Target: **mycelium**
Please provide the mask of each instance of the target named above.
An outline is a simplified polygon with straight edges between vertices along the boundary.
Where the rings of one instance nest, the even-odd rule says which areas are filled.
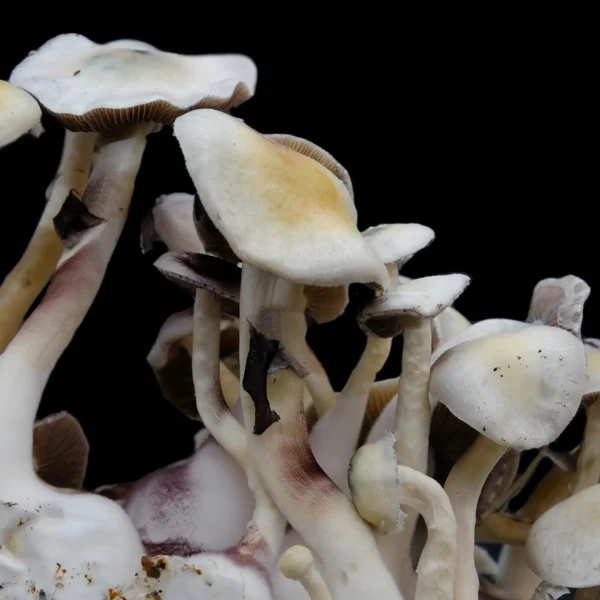
[[[452,503],[458,523],[458,562],[455,593],[465,600],[476,600],[478,590],[478,581],[473,558],[474,534],[477,500],[487,477],[508,447],[522,450],[542,447],[556,439],[576,413],[586,382],[586,365],[584,347],[576,335],[556,327],[522,324],[520,329],[509,333],[491,334],[457,344],[441,354],[433,364],[429,392],[435,400],[444,404],[458,417],[480,433],[479,437],[453,468],[445,484],[445,489]]]
[[[26,57],[11,73],[10,82],[28,91],[53,116],[69,130],[77,132],[105,132],[96,138],[96,151],[93,162],[93,173],[82,199],[89,212],[110,221],[103,243],[114,246],[119,238],[127,216],[135,181],[146,145],[146,136],[185,112],[201,106],[228,110],[252,96],[256,83],[256,67],[248,57],[236,55],[181,56],[160,51],[148,44],[132,40],[122,40],[99,45],[81,35],[64,34],[51,39]],[[50,204],[31,243],[31,247],[5,288],[14,329],[47,282],[60,258],[60,248],[55,238],[44,232],[69,192],[55,184]],[[88,171],[90,155],[89,141],[80,135],[66,139],[64,163],[69,172],[77,168]],[[31,285],[25,285],[29,271],[36,272]]]
[[[398,531],[405,527],[405,514],[402,507],[410,507],[416,510],[424,517],[427,527],[427,540],[418,564],[415,600],[454,600],[454,583],[457,555],[457,531],[456,520],[446,492],[436,481],[415,469],[397,464],[394,436],[390,434],[380,441],[362,446],[353,457],[349,471],[349,480],[353,501],[362,517],[382,535]]]

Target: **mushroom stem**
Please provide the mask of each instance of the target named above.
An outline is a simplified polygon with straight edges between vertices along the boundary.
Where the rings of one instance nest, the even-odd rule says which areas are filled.
[[[505,544],[502,549],[498,560],[499,568],[499,575],[497,581],[498,585],[507,593],[508,597],[517,600],[529,600],[534,593],[541,580],[539,576],[532,571],[528,564],[525,547],[524,545],[517,545]]]
[[[248,468],[249,462],[248,447],[244,428],[231,412],[225,400],[220,382],[220,372],[219,349],[221,308],[218,296],[209,291],[197,288],[194,302],[192,367],[197,408],[203,423],[220,445],[244,468]]]
[[[586,408],[586,422],[581,450],[578,458],[576,475],[572,490],[572,495],[593,485],[597,484],[600,480],[600,402],[595,402]]]
[[[286,578],[299,581],[309,595],[311,600],[332,600],[332,597],[323,578],[315,565],[313,556],[309,549],[299,545],[293,546],[286,550],[280,558],[278,565],[281,572]]]
[[[63,244],[54,229],[53,220],[71,190],[75,190],[81,197],[85,188],[92,159],[95,135],[86,133],[76,133],[66,130],[61,158],[56,175],[47,192],[48,200],[34,233],[20,260],[5,278],[0,287],[0,352],[3,352],[18,330],[28,310],[51,278],[63,250]]]
[[[567,594],[569,594],[569,589],[562,586],[558,586],[545,582],[539,584],[530,600],[557,600]]]
[[[305,416],[303,412],[303,381],[297,373],[303,374],[303,366],[287,353],[286,342],[305,333],[306,323],[304,316],[305,302],[302,287],[244,264],[242,275],[240,314],[240,360],[243,376],[241,393],[246,426],[250,440],[251,453],[258,472],[271,497],[293,527],[316,553],[324,566],[324,575],[334,600],[363,600],[372,596],[388,600],[401,600],[402,596],[380,557],[372,531],[358,515],[347,496],[330,480],[318,465],[310,449]],[[288,367],[268,375],[268,370],[277,354],[280,342]]]
[[[396,406],[395,423],[396,452],[398,464],[410,467],[423,473],[427,472],[429,435],[431,414],[428,391],[429,384],[432,341],[432,320],[406,316],[403,320],[404,331],[403,335],[402,368],[398,386],[398,398]],[[418,513],[409,509],[403,530],[397,534],[398,558],[402,564],[408,561]]]
[[[525,544],[529,531],[531,527],[531,523],[502,513],[492,513],[477,523],[475,530],[475,537],[478,542],[482,542],[508,544],[522,546]]]
[[[401,503],[412,508],[423,516],[427,527],[427,539],[417,566],[417,580],[415,600],[453,600],[457,553],[457,525],[454,513],[447,494],[435,480],[416,470],[406,467],[399,466],[398,470],[402,481]]]
[[[220,383],[219,354],[221,307],[220,298],[211,292],[198,288],[195,295],[194,312],[192,367],[198,412],[206,428],[217,441],[244,469],[256,502],[253,519],[238,546],[251,549],[260,547],[260,540],[266,542],[271,555],[276,555],[279,551],[285,535],[286,520],[274,505],[256,476],[254,466],[250,459],[246,435],[243,427],[230,410],[224,398]]]
[[[52,370],[86,315],[99,289],[116,243],[124,225],[136,177],[146,143],[147,128],[141,128],[138,134],[130,138],[112,143],[99,150],[96,156],[93,173],[82,200],[97,216],[106,220],[98,229],[98,233],[65,258],[55,273],[40,304],[23,325],[0,358],[0,414],[0,456],[11,456],[11,461],[2,461],[1,481],[10,475],[18,477],[23,470],[33,472],[32,453],[32,442],[34,420],[42,392]]]
[[[476,515],[477,501],[489,473],[507,450],[480,434],[473,444],[454,466],[447,479],[444,488],[450,500],[457,522],[458,557],[455,584],[455,597],[464,600],[478,600],[478,593],[479,583],[474,560],[474,550]]]
[[[335,407],[323,418],[319,420],[311,432],[310,439],[312,449],[317,461],[331,479],[344,491],[348,492],[348,466],[357,446],[369,394],[377,374],[384,365],[390,353],[392,338],[384,339],[369,335],[362,355],[343,389],[338,395]]]

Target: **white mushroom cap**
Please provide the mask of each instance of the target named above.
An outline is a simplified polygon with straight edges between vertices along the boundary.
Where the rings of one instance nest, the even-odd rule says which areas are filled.
[[[538,448],[554,441],[575,415],[586,385],[586,359],[582,342],[570,333],[555,327],[530,325],[519,331],[478,337],[454,346],[442,354],[432,366],[429,393],[433,403],[441,402],[458,418],[499,445],[520,450]]]
[[[385,337],[389,337],[389,332],[394,332],[394,327],[389,328],[389,322],[408,316],[430,319],[434,318],[455,301],[470,283],[470,278],[463,274],[449,274],[415,279],[401,285],[396,288],[385,293],[368,303],[361,312],[358,319],[360,326],[368,333]]]
[[[364,520],[371,524],[377,532],[384,535],[402,530],[406,514],[401,510],[402,498],[401,480],[397,465],[397,461],[394,436],[388,433],[385,437],[376,442],[364,445],[357,450],[350,463],[348,474],[348,480],[353,502],[358,512]]]
[[[40,122],[42,114],[40,106],[37,102],[28,92],[5,81],[0,80],[0,148],[8,145],[27,133],[40,127]]]
[[[287,549],[281,556],[278,562],[278,566],[284,576],[289,579],[296,580],[303,579],[315,565],[314,557],[309,549],[304,546],[296,545]]]
[[[598,537],[598,528],[600,524],[600,484],[596,484],[555,505],[538,518],[531,528],[526,544],[526,549],[529,565],[538,576],[552,584],[578,588],[596,586],[600,585],[600,541]]]
[[[52,114],[72,130],[100,131],[134,122],[149,122],[172,123],[176,117],[194,108],[209,107],[225,110],[241,103],[253,95],[258,72],[251,58],[236,54],[185,56],[161,51],[148,44],[133,40],[120,40],[98,45],[82,35],[70,33],[57,36],[26,57],[12,72],[10,81],[31,93]]]
[[[431,365],[445,352],[449,349],[463,342],[473,340],[485,336],[495,334],[517,332],[529,327],[532,325],[517,320],[493,318],[477,322],[470,326],[463,329],[444,342],[432,353]]]
[[[426,226],[414,223],[406,224],[383,224],[368,228],[362,232],[363,235],[375,250],[385,264],[394,264],[402,266],[416,253],[431,244],[435,237],[434,231]]]
[[[385,266],[356,228],[356,210],[346,184],[321,162],[286,145],[272,140],[250,128],[241,120],[215,110],[198,110],[178,118],[173,126],[184,155],[187,167],[207,213],[214,224],[224,236],[234,252],[243,262],[299,284],[330,286],[343,285],[355,282],[386,288],[390,280]]]
[[[173,193],[162,195],[156,199],[154,206],[145,216],[142,224],[141,245],[144,252],[150,250],[156,241],[162,241],[171,250],[176,252],[197,253],[203,253],[205,250],[202,243],[197,234],[193,219],[194,195],[185,193]]]

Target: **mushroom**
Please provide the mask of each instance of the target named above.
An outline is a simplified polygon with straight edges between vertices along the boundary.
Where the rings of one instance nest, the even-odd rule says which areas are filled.
[[[304,314],[306,307],[305,286],[338,287],[354,282],[387,285],[388,279],[384,266],[356,229],[356,212],[348,186],[338,175],[330,155],[301,140],[279,136],[276,141],[257,133],[240,120],[213,110],[198,110],[178,118],[173,128],[183,152],[187,167],[208,216],[242,262],[241,344],[247,347],[247,318],[255,319],[276,308],[281,314],[290,315],[290,323],[281,326],[289,335],[285,345],[310,372],[306,382],[321,417],[333,405],[335,398],[327,378],[314,371],[314,360],[307,355],[305,337],[306,324]],[[255,235],[255,231],[264,231],[265,235]]]
[[[531,600],[557,600],[565,595],[570,593],[568,588],[562,586],[558,586],[552,585],[546,582],[542,582],[538,587],[533,595]]]
[[[41,109],[36,100],[27,91],[0,79],[0,148],[10,144],[29,132],[38,136],[41,132]]]
[[[478,581],[473,559],[474,533],[477,502],[482,488],[490,472],[509,447],[519,450],[537,448],[549,444],[561,433],[576,413],[586,382],[584,346],[576,336],[560,328],[522,323],[520,328],[510,333],[491,334],[459,343],[441,354],[433,364],[429,390],[433,399],[446,405],[455,415],[480,433],[473,445],[454,466],[445,484],[458,524],[458,561],[455,592],[458,597],[468,600],[477,599]]]
[[[296,545],[287,549],[280,558],[278,564],[280,570],[286,578],[296,580],[301,583],[312,600],[332,600],[332,597],[321,575],[315,565],[314,558],[310,550],[303,546]]]
[[[107,221],[107,226],[97,241],[98,249],[94,253],[110,256],[119,238],[125,222],[148,134],[158,130],[164,124],[171,124],[177,116],[200,106],[210,106],[226,110],[241,103],[252,95],[256,82],[256,67],[249,58],[237,55],[180,56],[160,51],[146,43],[130,40],[122,40],[99,45],[78,34],[63,34],[50,40],[26,57],[12,72],[9,80],[33,95],[47,112],[72,131],[105,132],[97,137],[92,174],[82,200],[90,213]],[[53,255],[35,252],[26,260],[26,269],[38,269],[39,262],[45,265],[35,283],[39,294],[60,258],[57,249]],[[88,257],[94,264],[88,266],[88,272],[96,272],[99,286],[105,269]],[[26,311],[32,294],[20,298],[14,310]],[[65,200],[58,196],[61,186],[57,186],[57,203]]]
[[[381,534],[395,533],[404,527],[405,515],[401,506],[409,506],[423,515],[427,526],[427,540],[418,564],[415,600],[443,599],[454,600],[454,576],[456,568],[457,552],[456,520],[447,495],[436,481],[415,469],[397,464],[394,435],[390,434],[380,441],[362,446],[354,455],[349,471],[349,482],[354,504],[361,516]]]
[[[143,550],[138,534],[124,511],[115,503],[98,495],[65,493],[42,482],[35,473],[33,440],[35,415],[46,383],[56,363],[82,320],[93,297],[89,292],[89,281],[93,276],[82,270],[87,264],[80,256],[66,262],[53,278],[41,302],[28,318],[0,357],[0,509],[0,542],[4,556],[14,567],[7,573],[3,570],[2,585],[7,594],[14,598],[25,597],[32,588],[42,590],[50,597],[59,593],[66,600],[80,600],[98,597],[109,589],[126,588],[132,584]],[[94,235],[90,230],[82,233],[79,242],[84,257],[89,248],[88,239]]]
[[[600,497],[600,484],[596,484],[577,493],[555,505],[538,518],[531,528],[526,544],[527,558],[532,569],[543,581],[553,585],[577,588],[586,588],[600,585],[600,568],[599,555],[596,547],[598,540],[596,522]]]
[[[89,451],[89,443],[78,420],[66,412],[59,412],[37,421],[34,426],[33,441],[34,468],[38,476],[44,481],[52,486],[69,490],[82,490],[87,467]]]
[[[319,464],[333,481],[343,490],[347,491],[347,473],[349,462],[357,447],[361,429],[370,392],[377,374],[385,364],[391,349],[391,338],[384,338],[367,333],[366,345],[359,362],[354,369],[342,391],[338,394],[334,408],[317,422],[310,435],[311,447]],[[372,227],[363,232],[363,236],[375,250],[388,270],[390,278],[390,288],[396,288],[398,283],[398,269],[410,259],[413,255],[432,241],[435,233],[429,228],[418,224],[397,224]]]

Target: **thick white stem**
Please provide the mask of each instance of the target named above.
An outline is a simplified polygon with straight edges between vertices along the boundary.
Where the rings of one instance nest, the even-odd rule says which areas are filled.
[[[451,471],[446,481],[444,488],[450,500],[456,518],[458,530],[457,534],[458,538],[457,567],[455,581],[455,597],[464,600],[478,600],[479,582],[474,559],[475,531],[477,502],[484,484],[489,474],[506,450],[484,436],[480,435],[466,453],[460,458]]]
[[[422,515],[427,526],[427,539],[417,567],[417,580],[415,600],[454,600],[454,585],[457,555],[457,525],[453,510],[446,492],[435,480],[424,474],[408,467],[398,466],[402,493],[401,504],[412,508]]]
[[[316,424],[310,435],[310,444],[316,459],[325,472],[344,492],[348,493],[348,466],[353,455],[356,450],[370,391],[377,374],[384,365],[390,353],[392,340],[368,336],[365,349],[343,390],[339,393],[335,407]]]
[[[577,469],[572,494],[574,494],[600,482],[600,401],[596,401],[586,410],[586,423],[582,445],[577,464]]]
[[[356,512],[347,496],[329,479],[318,465],[309,447],[307,430],[302,408],[303,396],[303,382],[291,368],[269,376],[268,397],[271,407],[279,415],[279,420],[273,423],[260,435],[253,434],[254,422],[254,407],[252,399],[246,391],[241,389],[246,425],[251,441],[251,451],[260,476],[273,500],[294,528],[321,559],[324,569],[324,576],[334,600],[363,600],[371,597],[386,600],[400,600],[402,597],[393,579],[385,567],[377,549],[372,531]],[[285,282],[269,274],[245,265],[242,272],[240,335],[240,354],[241,372],[245,372],[249,343],[248,320],[268,338],[280,340],[282,347],[288,352],[292,341],[305,334],[306,326],[304,317],[305,301],[301,286]]]
[[[86,315],[100,287],[107,267],[125,222],[146,141],[147,129],[143,128],[136,134],[127,139],[108,144],[97,153],[93,172],[83,199],[90,212],[107,221],[100,233],[64,262],[56,272],[40,304],[23,325],[0,359],[0,456],[0,482],[14,475],[33,470],[32,458],[33,426],[41,395],[52,370]]]
[[[408,316],[404,321],[402,360],[402,369],[398,384],[398,398],[396,406],[395,424],[396,451],[398,464],[410,467],[425,474],[427,469],[431,412],[428,391],[429,386],[432,337],[432,329],[431,320]],[[408,510],[404,529],[394,536],[398,548],[397,555],[402,572],[409,572],[411,563],[411,546],[418,515],[414,510]]]
[[[84,191],[92,159],[95,134],[70,132],[66,130],[62,154],[57,173],[52,183],[47,203],[33,235],[20,260],[5,278],[0,288],[0,353],[4,350],[19,328],[27,312],[51,277],[63,250],[62,243],[54,229],[53,220],[72,188],[81,195]]]

